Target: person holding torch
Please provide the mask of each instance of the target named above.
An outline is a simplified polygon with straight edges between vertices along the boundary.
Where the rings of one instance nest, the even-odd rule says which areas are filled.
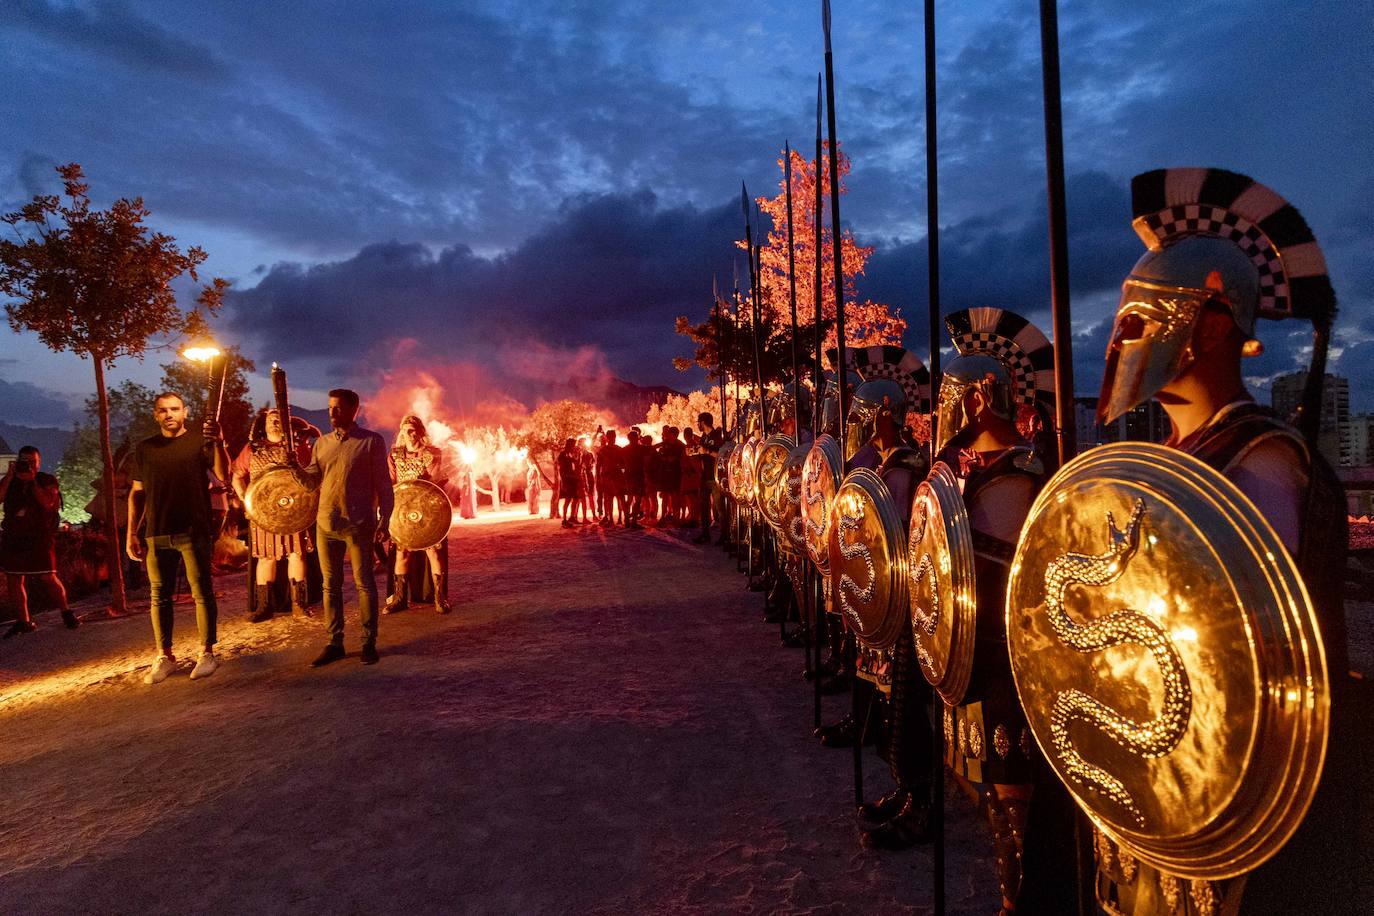
[[[193,680],[211,676],[219,665],[212,649],[216,641],[217,607],[211,579],[213,532],[208,476],[211,471],[222,480],[228,476],[228,460],[217,419],[207,418],[199,431],[186,428],[186,404],[180,395],[167,391],[155,397],[153,413],[160,433],[140,442],[134,450],[128,506],[127,553],[132,560],[145,562],[150,586],[150,615],[158,653],[144,683],[160,684],[176,667],[172,649],[173,597],[178,557],[183,563],[195,604],[202,653],[190,676]]]

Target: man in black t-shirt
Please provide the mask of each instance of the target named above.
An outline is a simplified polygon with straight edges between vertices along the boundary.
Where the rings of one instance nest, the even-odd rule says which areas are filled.
[[[572,519],[575,505],[580,498],[581,492],[580,482],[581,470],[580,454],[574,439],[568,437],[562,450],[557,457],[559,492],[559,498],[562,502],[562,527],[572,527],[574,523]]]
[[[155,397],[154,414],[160,433],[137,444],[133,455],[128,510],[127,552],[131,559],[145,561],[150,585],[150,612],[158,654],[144,683],[155,684],[165,679],[176,667],[171,647],[173,624],[172,590],[175,584],[178,556],[182,559],[195,603],[202,652],[190,678],[210,677],[218,666],[212,649],[216,640],[217,610],[211,579],[213,532],[208,475],[211,470],[222,480],[227,478],[228,459],[216,420],[206,420],[201,431],[187,430],[184,399],[168,391]]]
[[[694,542],[699,543],[709,543],[713,507],[723,506],[723,496],[716,482],[716,465],[717,455],[724,442],[723,432],[714,426],[712,413],[702,412],[698,417],[698,436],[695,454],[700,458],[702,466],[702,481],[699,493],[699,512],[701,532]],[[723,516],[721,509],[717,508],[717,516]]]
[[[597,456],[598,499],[604,498],[604,505],[601,518],[601,525],[614,525],[618,506],[621,520],[625,521],[625,508],[623,498],[623,472],[621,466],[622,449],[617,445],[617,430],[607,430],[603,436],[603,444]]]
[[[645,454],[647,450],[640,440],[640,433],[638,427],[633,427],[628,433],[628,443],[622,450],[623,491],[626,497],[626,506],[628,513],[626,517],[626,527],[636,529],[640,527],[639,520],[643,514],[642,502],[645,491]]]

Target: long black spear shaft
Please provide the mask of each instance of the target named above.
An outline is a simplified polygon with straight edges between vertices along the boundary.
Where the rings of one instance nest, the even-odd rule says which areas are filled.
[[[801,387],[798,348],[798,339],[796,276],[792,196],[791,188],[792,176],[790,143],[785,141],[785,194],[788,255],[789,289],[792,342],[791,351],[794,386],[794,408],[793,413],[794,437],[799,443],[801,430],[799,412]]]
[[[717,368],[719,387],[720,409],[720,418],[722,429],[726,423],[726,387],[724,365],[723,336],[720,314],[720,296],[716,280],[713,276],[713,322],[715,331],[717,348]]]
[[[734,305],[734,315],[731,319],[731,357],[732,361],[737,358],[735,346],[737,341],[741,312],[741,302],[739,290],[736,260],[734,267],[734,287],[733,291]],[[734,372],[734,425],[736,437],[739,433],[739,425],[742,412],[741,405],[739,372]]]
[[[1056,422],[1060,465],[1067,463],[1076,454],[1076,430],[1072,356],[1065,182],[1057,14],[1057,0],[1040,0],[1040,17],[1050,243],[1053,341],[1056,390]]]
[[[759,403],[759,420],[761,433],[766,439],[767,433],[766,415],[763,402],[764,397],[760,316],[761,310],[760,279],[753,240],[752,223],[749,212],[749,201],[746,187],[742,182],[742,207],[745,219],[747,251],[749,255],[754,355]]]
[[[839,203],[840,196],[836,131],[836,112],[831,34],[830,0],[823,0],[824,61],[825,67],[831,210],[832,242],[836,312],[838,394],[840,443],[847,441],[847,413],[849,399],[845,384],[847,360],[846,353],[843,291],[842,242]],[[867,726],[867,715],[860,715],[858,694],[855,689],[857,661],[853,635],[848,638],[851,667],[851,713],[862,732]],[[861,736],[854,745],[854,784],[856,805],[863,804],[862,741]]]
[[[755,249],[755,259],[754,263],[755,275],[758,285],[758,290],[755,300],[755,319],[759,332],[759,345],[761,353],[766,353],[766,339],[763,322],[764,291],[762,267],[762,254],[763,244],[762,239]],[[764,438],[768,435],[766,408],[766,394],[764,386],[762,363],[760,359],[758,366],[759,401],[762,420],[761,428]],[[762,231],[762,215],[756,203],[755,208],[755,220]]]
[[[1056,395],[1056,428],[1060,465],[1067,463],[1076,453],[1075,405],[1072,360],[1066,205],[1057,14],[1057,0],[1040,0],[1040,22],[1051,271],[1052,317]],[[1087,914],[1095,911],[1094,866],[1087,825],[1082,814],[1076,811],[1074,820],[1077,870],[1078,911]]]
[[[935,458],[933,450],[941,367],[939,342],[941,338],[940,318],[941,314],[940,293],[937,128],[936,105],[936,64],[934,0],[924,0],[924,25],[926,152],[926,172],[928,277],[929,369],[931,389],[930,409],[931,461]]]
[[[792,177],[790,142],[785,141],[785,154],[784,174],[788,255],[789,293],[791,325],[791,353],[794,388],[793,401],[793,442],[801,443],[800,406],[801,388],[798,346],[798,333],[795,250],[792,193],[791,189]],[[815,635],[811,620],[809,592],[810,580],[810,570],[808,565],[804,578],[806,584],[804,606],[801,611],[803,625],[805,669],[806,675],[815,675],[811,663],[811,644]]]
[[[824,386],[822,360],[823,336],[823,272],[822,249],[823,226],[822,137],[821,117],[822,109],[822,92],[821,75],[818,71],[817,86],[814,176],[815,193],[814,218],[814,281],[813,285],[814,301],[814,371],[813,379],[816,408],[813,412],[813,435],[820,437],[820,409]]]
[[[940,375],[940,314],[938,188],[937,150],[935,13],[933,0],[924,0],[924,43],[928,278],[929,364],[931,391],[929,419],[931,464],[935,461],[935,433]],[[931,827],[934,839],[932,860],[933,882],[933,913],[942,916],[945,912],[944,776],[942,730],[936,726],[931,765],[934,777],[931,813]],[[933,722],[940,723],[943,711],[943,701],[937,691],[932,691],[931,711]]]
[[[840,195],[836,133],[836,111],[831,33],[830,0],[823,0],[824,61],[825,69],[827,129],[829,143],[828,160],[830,183],[831,220],[837,343],[837,373],[839,377],[838,394],[840,442],[845,442],[847,430],[848,393],[844,384],[847,364],[844,303],[843,299],[842,236],[839,201]]]
[[[815,403],[813,407],[812,435],[819,439],[824,384],[822,364],[823,332],[823,272],[822,249],[823,227],[822,134],[821,122],[822,104],[822,76],[818,71],[817,84],[814,174],[815,195],[814,208],[814,280],[813,285],[814,303],[814,358],[813,379]],[[821,725],[821,647],[826,635],[826,625],[821,596],[814,591],[809,591],[814,606],[813,617],[816,624],[815,655],[813,666],[813,728]],[[820,578],[814,580],[823,587]]]

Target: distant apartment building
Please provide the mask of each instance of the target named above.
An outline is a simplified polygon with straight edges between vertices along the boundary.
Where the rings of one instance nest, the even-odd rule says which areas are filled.
[[[1327,373],[1324,377],[1321,415],[1319,429],[1318,448],[1333,466],[1342,467],[1358,466],[1353,449],[1352,424],[1349,403],[1349,383],[1347,378]],[[1271,407],[1284,418],[1291,419],[1300,405],[1307,380],[1307,371],[1299,371],[1278,377],[1273,381],[1271,392]],[[1367,460],[1362,458],[1360,464]]]
[[[1170,429],[1170,425],[1166,414],[1156,401],[1151,400],[1128,411],[1115,421],[1099,426],[1096,421],[1097,398],[1078,396],[1075,400],[1075,417],[1079,451],[1099,445],[1123,441],[1144,441],[1160,443],[1167,439]]]
[[[1374,467],[1374,414],[1356,414],[1351,417],[1348,427],[1351,467]]]

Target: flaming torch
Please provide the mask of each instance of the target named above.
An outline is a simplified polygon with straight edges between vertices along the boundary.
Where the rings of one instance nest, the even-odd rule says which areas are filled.
[[[207,341],[194,344],[183,349],[181,355],[192,362],[205,363],[207,367],[207,378],[208,384],[205,416],[218,422],[220,417],[227,369],[227,361],[222,350],[215,344]],[[215,371],[217,360],[220,368],[218,382],[216,382]]]

